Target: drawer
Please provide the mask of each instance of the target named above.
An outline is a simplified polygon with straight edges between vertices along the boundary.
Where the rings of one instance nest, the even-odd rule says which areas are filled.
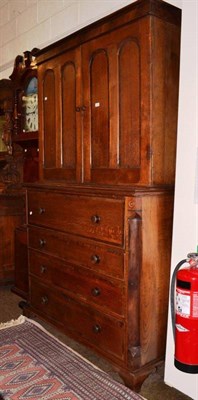
[[[69,263],[91,269],[93,271],[118,278],[124,279],[124,251],[116,246],[113,247],[105,244],[99,244],[92,240],[84,239],[80,237],[66,234],[48,229],[30,226],[29,231],[29,246],[35,249],[48,254],[53,255],[65,260]]]
[[[28,191],[28,220],[29,224],[38,225],[56,229],[65,232],[76,234],[95,239],[120,245],[123,245],[124,215],[124,201],[117,199],[102,198],[60,194],[50,192]]]
[[[109,355],[124,361],[125,356],[124,352],[125,344],[125,326],[124,321],[103,314],[81,304],[60,292],[38,283],[38,279],[34,280],[32,277],[30,288],[31,303],[34,310],[40,315],[46,318],[50,321],[62,327],[66,333],[68,332],[81,341],[89,345],[90,346],[100,350],[105,356]]]
[[[97,308],[100,308],[108,312],[112,312],[119,315],[124,315],[126,298],[125,300],[125,288],[123,283],[119,281],[101,278],[94,274],[90,273],[90,272],[79,267],[74,267],[67,264],[63,261],[57,258],[48,256],[40,253],[33,250],[29,250],[29,268],[30,274],[38,276],[39,279],[49,285],[56,285],[57,288],[61,288],[67,291],[71,297],[76,297],[81,301],[86,302]]]

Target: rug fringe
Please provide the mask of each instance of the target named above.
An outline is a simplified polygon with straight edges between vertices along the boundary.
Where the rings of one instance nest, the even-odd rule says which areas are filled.
[[[18,317],[19,318],[15,320],[13,319],[9,321],[4,323],[0,323],[0,329],[3,329],[14,326],[21,324],[26,320],[25,316],[21,315]]]

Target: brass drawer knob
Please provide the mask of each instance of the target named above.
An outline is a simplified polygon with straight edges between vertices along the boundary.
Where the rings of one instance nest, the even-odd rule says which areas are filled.
[[[99,217],[101,216],[96,215],[92,215],[91,218],[92,223],[96,224],[100,223],[101,218]]]
[[[41,264],[40,269],[41,274],[45,273],[47,270],[46,266],[42,265]]]
[[[100,262],[100,257],[97,255],[95,254],[91,256],[91,262],[94,264],[99,264]]]
[[[42,296],[41,299],[41,304],[45,305],[48,304],[48,297],[46,296]]]
[[[46,243],[46,240],[42,239],[39,239],[39,243],[40,247],[44,247]]]
[[[92,295],[95,297],[99,296],[101,293],[100,289],[96,287],[92,289]]]
[[[99,334],[101,331],[101,326],[99,324],[95,324],[93,327],[93,332],[97,334]]]
[[[45,208],[40,207],[39,209],[39,213],[40,215],[45,213]]]

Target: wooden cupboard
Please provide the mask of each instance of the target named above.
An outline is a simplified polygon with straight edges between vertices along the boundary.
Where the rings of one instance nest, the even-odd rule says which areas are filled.
[[[0,173],[4,185],[3,192],[0,198],[1,231],[3,247],[0,257],[0,267],[3,271],[0,274],[8,275],[7,269],[9,268],[9,280],[3,279],[2,283],[8,282],[13,284],[12,290],[22,297],[27,298],[28,292],[28,273],[27,250],[27,232],[26,209],[26,192],[23,186],[24,182],[33,182],[38,180],[38,130],[32,124],[33,115],[36,120],[36,104],[32,101],[36,99],[35,87],[32,83],[37,81],[33,52],[25,51],[22,57],[20,54],[15,59],[13,71],[9,79],[0,81],[0,114],[3,114],[5,120],[2,125],[2,137],[7,149],[4,155],[5,162]],[[3,204],[7,204],[6,211]],[[30,89],[34,89],[32,94]]]
[[[41,179],[62,180],[69,182],[89,182],[99,184],[172,184],[174,180],[176,141],[175,134],[177,123],[177,107],[178,91],[179,49],[180,34],[179,29],[179,14],[164,2],[139,2],[138,9],[142,8],[142,15],[137,19],[137,6],[133,4],[120,13],[116,13],[111,18],[110,29],[108,17],[101,23],[85,29],[78,35],[73,35],[64,42],[60,42],[57,48],[53,46],[40,52],[37,58],[39,79],[40,105],[40,117],[41,148],[43,164],[41,168]],[[157,17],[158,12],[166,12],[165,19]]]
[[[108,359],[130,387],[138,389],[144,379],[163,358],[165,349],[172,225],[176,143],[181,13],[179,9],[159,0],[140,0],[38,52],[36,58],[38,73],[40,168],[39,182],[27,185],[29,276],[29,296],[24,311],[27,315],[35,313]]]
[[[11,81],[8,79],[1,79],[0,82],[0,285],[9,285],[13,283],[14,279],[14,271],[15,265],[14,254],[15,250],[14,233],[15,228],[24,222],[25,199],[22,195],[13,190],[9,190],[9,186],[15,183],[16,185],[18,176],[16,168],[16,164],[10,164],[11,158],[12,158],[10,154],[11,150],[12,113],[13,111],[13,87]]]
[[[15,261],[14,256],[15,252],[14,231],[19,225],[23,223],[24,211],[25,206],[23,197],[13,193],[11,194],[1,192],[0,195],[0,241],[1,245],[0,258],[0,285],[7,285],[13,284],[14,280]]]

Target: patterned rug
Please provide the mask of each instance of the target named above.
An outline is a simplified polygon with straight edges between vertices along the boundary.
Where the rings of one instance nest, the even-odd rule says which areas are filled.
[[[114,381],[104,372],[99,369],[83,358],[50,334],[39,324],[21,315],[17,320],[4,324],[0,324],[0,398],[7,400],[43,400],[47,399],[66,400],[139,400],[143,398],[121,384]]]

